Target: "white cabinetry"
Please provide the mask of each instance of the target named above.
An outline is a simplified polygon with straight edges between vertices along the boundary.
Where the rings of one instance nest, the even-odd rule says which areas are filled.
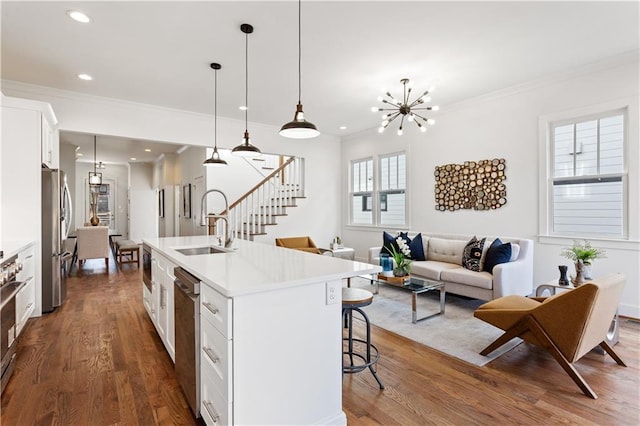
[[[155,251],[152,251],[152,293],[149,293],[147,287],[143,285],[143,300],[147,311],[172,360],[175,360],[175,336],[174,313],[174,270],[175,264],[170,261],[164,256]]]
[[[0,158],[0,170],[2,186],[0,193],[0,241],[35,241],[34,267],[32,288],[36,295],[34,310],[34,315],[41,315],[41,255],[39,250],[41,238],[41,174],[42,162],[46,160],[48,167],[58,167],[57,159],[58,155],[57,121],[49,104],[41,102],[1,96],[2,104]],[[46,145],[47,157],[43,160],[42,154],[44,145]]]
[[[201,374],[201,415],[207,424],[233,424],[233,412],[232,408],[233,394],[232,380],[233,362],[232,329],[232,306],[231,299],[227,298],[205,285],[201,285],[200,304],[201,322],[200,326],[201,352],[200,356]]]
[[[201,288],[201,416],[208,425],[229,424],[334,424],[345,423],[341,410],[341,361],[338,355],[341,351],[340,329],[340,304],[326,305],[326,285],[340,288],[341,281],[330,283],[322,282],[291,288],[274,290],[227,298],[204,283]]]
[[[56,123],[52,123],[49,114],[43,113],[41,115],[41,162],[51,169],[55,169],[59,168],[59,132],[54,127]]]
[[[34,246],[30,245],[18,253],[18,260],[22,265],[23,269],[17,275],[18,280],[26,283],[16,296],[16,336],[20,334],[26,323],[33,313],[35,308],[35,285]]]

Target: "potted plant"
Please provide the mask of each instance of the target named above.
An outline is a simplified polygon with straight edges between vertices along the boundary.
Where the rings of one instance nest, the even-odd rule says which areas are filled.
[[[561,255],[573,261],[576,267],[576,271],[582,270],[585,279],[592,279],[591,274],[591,269],[592,261],[598,258],[602,258],[606,257],[603,249],[596,248],[592,247],[589,241],[585,240],[582,245],[578,241],[574,241],[573,247],[563,249]]]
[[[406,242],[402,237],[399,237],[395,240],[398,246],[398,250],[392,245],[388,249],[392,254],[395,264],[393,271],[394,276],[399,277],[403,277],[409,275],[410,271],[411,263],[411,254],[409,246]]]

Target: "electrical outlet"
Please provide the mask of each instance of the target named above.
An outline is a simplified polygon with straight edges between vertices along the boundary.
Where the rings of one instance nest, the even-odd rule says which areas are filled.
[[[341,299],[341,281],[331,281],[326,283],[326,305],[329,305],[339,303]]]

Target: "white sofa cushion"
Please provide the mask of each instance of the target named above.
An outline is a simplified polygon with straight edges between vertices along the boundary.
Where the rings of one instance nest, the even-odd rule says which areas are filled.
[[[518,257],[520,251],[520,247],[519,244],[512,242],[511,243],[511,255],[510,262],[516,260]]]
[[[428,243],[426,257],[428,261],[435,261],[451,263],[462,266],[462,254],[467,241],[461,240],[441,239],[443,238],[430,237]]]
[[[429,279],[437,280],[441,280],[441,275],[443,271],[448,270],[462,268],[461,266],[446,262],[434,261],[427,260],[429,261],[417,261],[411,263],[411,274],[415,275]]]
[[[453,282],[491,290],[493,287],[493,277],[491,273],[485,272],[475,272],[461,267],[455,269],[443,270],[440,277],[442,281],[449,282]]]

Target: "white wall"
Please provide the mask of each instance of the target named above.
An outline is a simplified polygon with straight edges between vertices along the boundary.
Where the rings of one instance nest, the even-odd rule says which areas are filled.
[[[83,132],[126,137],[207,147],[211,142],[213,116],[112,99],[90,96],[67,91],[3,80],[2,85],[3,92],[9,95],[50,102],[59,121],[59,130]],[[339,234],[342,195],[340,176],[340,142],[337,137],[322,135],[311,140],[289,140],[278,135],[279,127],[248,123],[252,143],[265,152],[298,156],[306,159],[306,170],[307,198],[300,201],[300,207],[290,210],[285,229],[281,225],[264,241],[273,244],[273,237],[284,235],[310,235],[318,244],[326,245],[334,236]],[[230,149],[239,144],[245,128],[243,121],[218,117],[218,134],[219,148]],[[310,216],[319,220],[308,221]]]
[[[629,242],[593,241],[593,245],[607,249],[607,258],[594,262],[595,276],[611,272],[625,272],[628,278],[621,306],[621,314],[640,318],[640,235],[638,199],[640,195],[638,109],[638,55],[600,69],[587,69],[489,95],[445,108],[433,116],[437,122],[425,135],[408,125],[403,137],[398,137],[392,130],[380,135],[373,129],[345,139],[342,149],[343,194],[348,191],[349,161],[371,155],[407,150],[409,229],[416,231],[525,237],[535,239],[534,283],[542,283],[559,277],[557,265],[570,263],[560,255],[561,248],[572,245],[572,239],[539,238],[538,219],[538,173],[544,173],[544,165],[538,163],[539,140],[538,117],[549,114],[622,99],[629,105],[628,149],[630,222]],[[459,210],[454,212],[435,211],[433,171],[437,165],[493,158],[506,158],[507,205],[494,211]],[[355,246],[357,257],[365,259],[367,247],[381,245],[381,229],[348,227],[348,203],[341,212],[345,224],[342,231],[344,244]]]

